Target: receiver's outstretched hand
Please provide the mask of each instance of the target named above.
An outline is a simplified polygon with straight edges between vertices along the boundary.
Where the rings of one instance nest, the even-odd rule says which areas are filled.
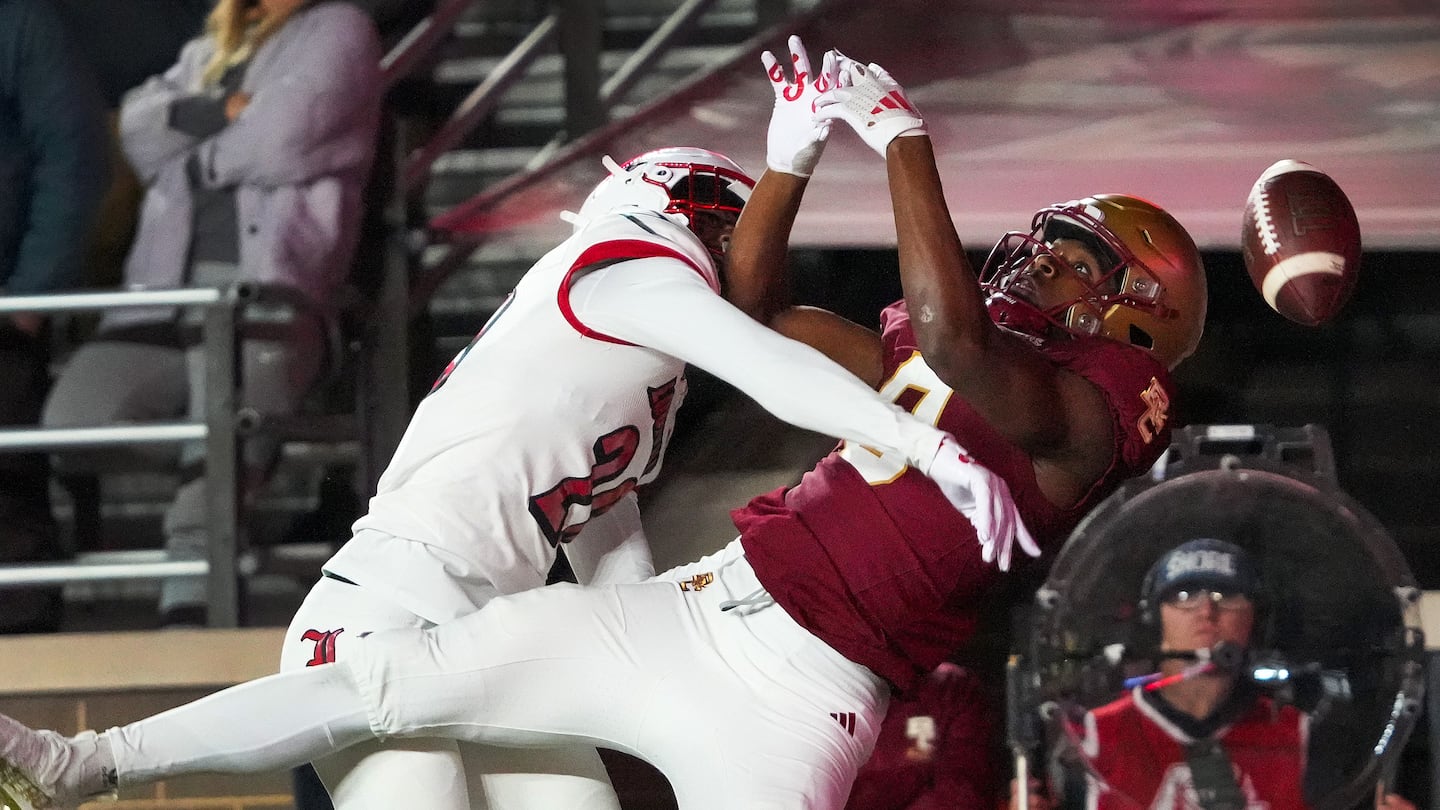
[[[873,149],[883,157],[890,142],[897,137],[927,134],[923,117],[906,97],[904,90],[882,67],[873,63],[865,65],[832,50],[825,55],[822,74],[831,73],[834,77],[833,86],[819,96],[815,113],[815,121],[827,123],[836,120],[844,121]]]
[[[808,55],[800,38],[792,35],[788,41],[791,54],[792,75],[788,76],[774,54],[767,50],[760,55],[775,94],[775,101],[767,133],[767,165],[770,169],[803,177],[809,177],[822,153],[830,128],[829,121],[817,121],[813,115],[816,102],[823,91],[829,89],[828,78],[823,74],[813,73]]]
[[[974,460],[953,438],[947,437],[941,444],[927,474],[939,487],[951,504],[968,518],[975,528],[985,562],[995,562],[1001,571],[1009,571],[1016,543],[1030,557],[1039,557],[1041,550],[1023,523],[1005,480]]]

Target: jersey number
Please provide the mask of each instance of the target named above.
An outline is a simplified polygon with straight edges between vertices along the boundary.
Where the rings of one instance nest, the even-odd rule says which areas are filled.
[[[897,368],[895,372],[879,389],[879,394],[928,424],[937,425],[945,407],[954,392],[938,378],[916,351]],[[900,477],[908,467],[904,456],[895,452],[887,453],[850,442],[843,442],[838,454],[857,470],[871,486],[876,486],[891,483]]]
[[[604,514],[635,488],[639,479],[656,468],[663,455],[666,438],[666,426],[673,406],[679,378],[647,391],[651,414],[651,451],[639,476],[628,477],[608,489],[601,488],[618,479],[634,461],[640,445],[640,430],[631,424],[602,435],[592,446],[594,463],[588,475],[564,478],[555,485],[529,499],[529,511],[552,547],[571,541],[589,521]]]

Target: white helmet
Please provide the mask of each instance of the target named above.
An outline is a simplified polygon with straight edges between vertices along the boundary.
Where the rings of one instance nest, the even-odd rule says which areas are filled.
[[[747,201],[755,183],[736,163],[719,153],[695,147],[667,147],[644,153],[619,166],[607,155],[601,160],[610,174],[595,187],[585,201],[577,216],[568,217],[578,228],[598,216],[621,208],[634,207],[655,212],[681,215],[676,221],[694,230],[693,213],[702,210],[720,212],[737,216]]]

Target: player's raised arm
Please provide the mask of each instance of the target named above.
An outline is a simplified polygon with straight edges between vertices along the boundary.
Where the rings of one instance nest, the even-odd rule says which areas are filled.
[[[845,121],[874,150],[886,158],[897,236],[898,256],[903,288],[921,353],[934,372],[1007,437],[1038,458],[1064,459],[1079,454],[1083,459],[1074,474],[1082,479],[1096,472],[1092,468],[1109,446],[1108,416],[1097,388],[1045,359],[1021,338],[998,328],[989,315],[978,280],[967,259],[947,207],[932,146],[923,118],[890,75],[876,64],[865,65],[840,56],[838,87],[821,96],[816,118]]]
[[[725,297],[739,309],[781,333],[814,347],[873,387],[878,386],[882,375],[881,346],[878,334],[825,310],[792,306],[787,269],[788,241],[802,198],[828,138],[830,123],[816,121],[812,112],[821,94],[832,86],[836,73],[834,52],[827,53],[820,71],[815,71],[800,37],[790,36],[790,72],[767,50],[761,60],[774,91],[774,103],[767,131],[767,168],[754,188],[730,240],[726,255]]]
[[[950,435],[889,403],[850,373],[810,347],[761,326],[713,293],[692,270],[677,260],[661,257],[617,262],[577,279],[572,295],[576,317],[602,334],[674,356],[731,384],[780,419],[800,427],[894,454],[936,482],[947,499],[975,525],[984,560],[1008,569],[1014,542],[1033,557],[1041,553],[1020,518],[1005,482],[974,459]]]
[[[830,123],[814,121],[811,109],[821,93],[828,88],[826,74],[813,71],[807,51],[798,36],[788,38],[790,68],[789,73],[772,52],[764,50],[761,60],[774,92],[774,103],[767,131],[767,167],[750,196],[726,250],[725,296],[732,304],[763,323],[769,323],[775,314],[788,306],[790,299],[786,269],[789,236],[808,180],[820,158],[829,133]]]

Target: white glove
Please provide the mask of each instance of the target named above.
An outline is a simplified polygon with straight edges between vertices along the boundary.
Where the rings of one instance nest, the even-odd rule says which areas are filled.
[[[927,134],[923,118],[905,96],[903,88],[878,64],[863,65],[835,51],[826,53],[822,74],[832,69],[837,73],[833,87],[819,96],[814,120],[827,123],[839,119],[851,126],[871,148],[884,157],[889,143],[896,137]]]
[[[775,56],[768,49],[760,55],[775,94],[775,101],[767,135],[767,164],[770,169],[808,178],[821,156],[830,128],[829,122],[816,121],[813,116],[814,104],[822,92],[830,88],[830,76],[813,74],[808,55],[799,37],[791,35],[788,40],[794,79],[788,79]]]
[[[927,472],[954,507],[968,518],[976,530],[984,563],[996,562],[1001,571],[1009,571],[1014,545],[1017,541],[1024,552],[1032,557],[1040,556],[1041,550],[1025,526],[1004,480],[984,466],[976,462],[954,438],[947,436],[942,442]]]

